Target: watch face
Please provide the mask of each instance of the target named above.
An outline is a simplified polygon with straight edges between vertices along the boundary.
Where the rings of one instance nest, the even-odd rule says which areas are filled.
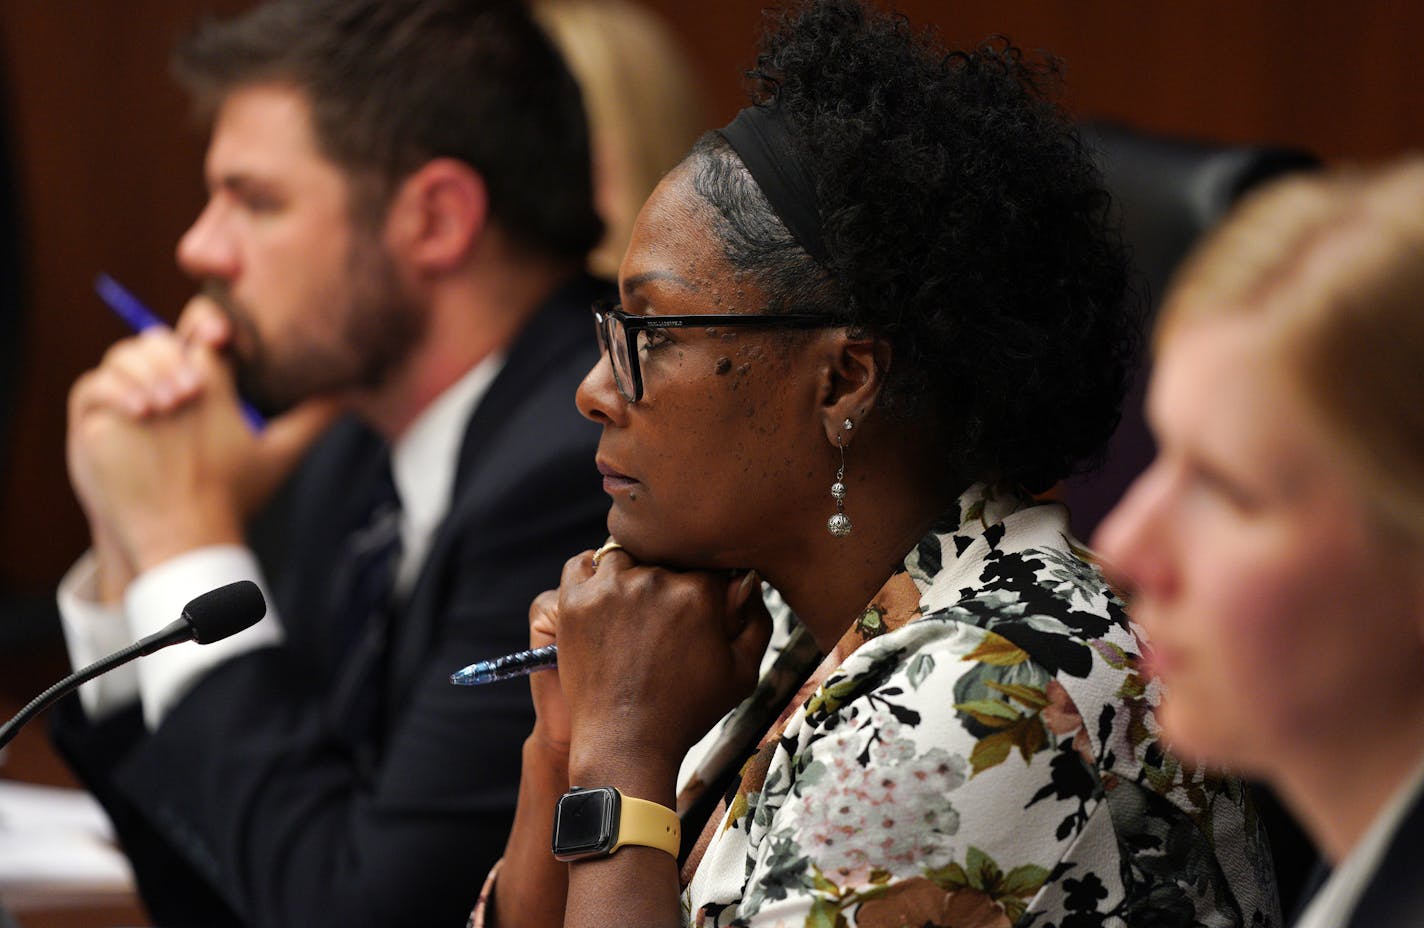
[[[559,859],[574,859],[591,855],[608,853],[614,843],[619,799],[617,792],[610,788],[575,789],[561,797],[556,810],[553,839],[553,854]]]

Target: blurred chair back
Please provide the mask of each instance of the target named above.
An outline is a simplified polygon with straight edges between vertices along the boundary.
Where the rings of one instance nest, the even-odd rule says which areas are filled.
[[[1203,233],[1212,227],[1246,191],[1265,181],[1293,171],[1315,168],[1319,160],[1305,151],[1283,147],[1224,145],[1150,135],[1115,124],[1099,123],[1080,127],[1086,143],[1098,152],[1100,167],[1117,204],[1137,275],[1137,284],[1148,304],[1146,324],[1149,334],[1158,303],[1174,269]],[[1149,360],[1145,351],[1124,405],[1122,422],[1111,440],[1105,462],[1100,471],[1065,482],[1064,495],[1070,506],[1075,535],[1087,541],[1101,519],[1153,457],[1154,447],[1144,423],[1142,405]]]

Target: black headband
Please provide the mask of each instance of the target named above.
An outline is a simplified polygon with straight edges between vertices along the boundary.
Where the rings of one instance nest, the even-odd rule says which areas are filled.
[[[732,122],[717,132],[729,143],[769,202],[773,210],[801,246],[823,267],[828,267],[828,256],[823,238],[821,220],[814,184],[804,170],[794,143],[792,131],[779,107],[774,103],[768,106],[750,106],[741,110]]]

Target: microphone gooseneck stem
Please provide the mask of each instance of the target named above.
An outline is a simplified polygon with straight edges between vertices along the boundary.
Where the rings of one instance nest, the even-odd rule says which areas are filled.
[[[541,670],[554,669],[557,665],[557,645],[551,645],[519,652],[495,659],[472,664],[452,674],[451,683],[461,685],[479,685],[524,676]]]
[[[105,657],[73,673],[47,689],[29,703],[0,728],[0,749],[13,739],[23,725],[52,703],[87,682],[125,663],[163,648],[192,638],[192,629],[185,620],[180,619],[154,634],[141,639],[128,647]]]

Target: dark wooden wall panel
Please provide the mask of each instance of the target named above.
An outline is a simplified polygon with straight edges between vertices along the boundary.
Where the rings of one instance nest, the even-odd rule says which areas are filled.
[[[0,43],[21,208],[21,233],[26,269],[25,342],[13,432],[3,443],[9,455],[0,500],[0,585],[34,593],[50,586],[85,543],[85,531],[65,476],[63,445],[66,393],[71,382],[125,331],[92,295],[94,274],[108,270],[170,316],[189,290],[172,262],[175,241],[201,201],[200,163],[204,140],[188,118],[185,100],[166,77],[170,42],[194,14],[195,4],[160,0],[3,0],[0,4]]]
[[[202,141],[187,121],[184,102],[165,77],[168,44],[200,5],[186,0],[0,0],[0,40],[23,207],[30,298],[18,411],[0,493],[0,587],[45,591],[84,544],[84,530],[64,475],[63,422],[67,386],[122,332],[90,293],[94,273],[109,270],[165,312],[173,313],[190,290],[171,262],[174,243],[201,202],[200,165]],[[1139,0],[1043,0],[1035,2],[909,0],[902,6],[916,22],[935,23],[952,43],[973,43],[993,32],[1007,33],[1024,49],[1050,48],[1067,63],[1065,102],[1082,115],[1113,118],[1159,131],[1230,140],[1283,142],[1305,146],[1333,159],[1370,159],[1424,146],[1417,72],[1424,4],[1402,0],[1350,2],[1272,0],[1144,3]],[[742,103],[738,72],[749,63],[759,20],[760,0],[648,0],[674,24],[702,76],[720,123]],[[232,0],[205,4],[222,11],[245,5]]]
[[[1271,140],[1306,145],[1330,157],[1371,158],[1424,146],[1416,61],[1424,28],[1424,4],[1402,0],[1366,0],[1352,4],[1328,0],[1274,0],[1143,3],[1138,0],[1038,0],[1034,2],[905,0],[896,5],[916,23],[935,26],[950,44],[971,45],[992,34],[1006,34],[1023,49],[1049,49],[1066,62],[1066,103],[1083,115],[1120,119],[1145,128],[1229,140]],[[757,0],[727,0],[703,5],[670,0],[647,0],[687,38],[720,117],[730,117],[743,99],[733,80],[749,62],[763,4]]]

